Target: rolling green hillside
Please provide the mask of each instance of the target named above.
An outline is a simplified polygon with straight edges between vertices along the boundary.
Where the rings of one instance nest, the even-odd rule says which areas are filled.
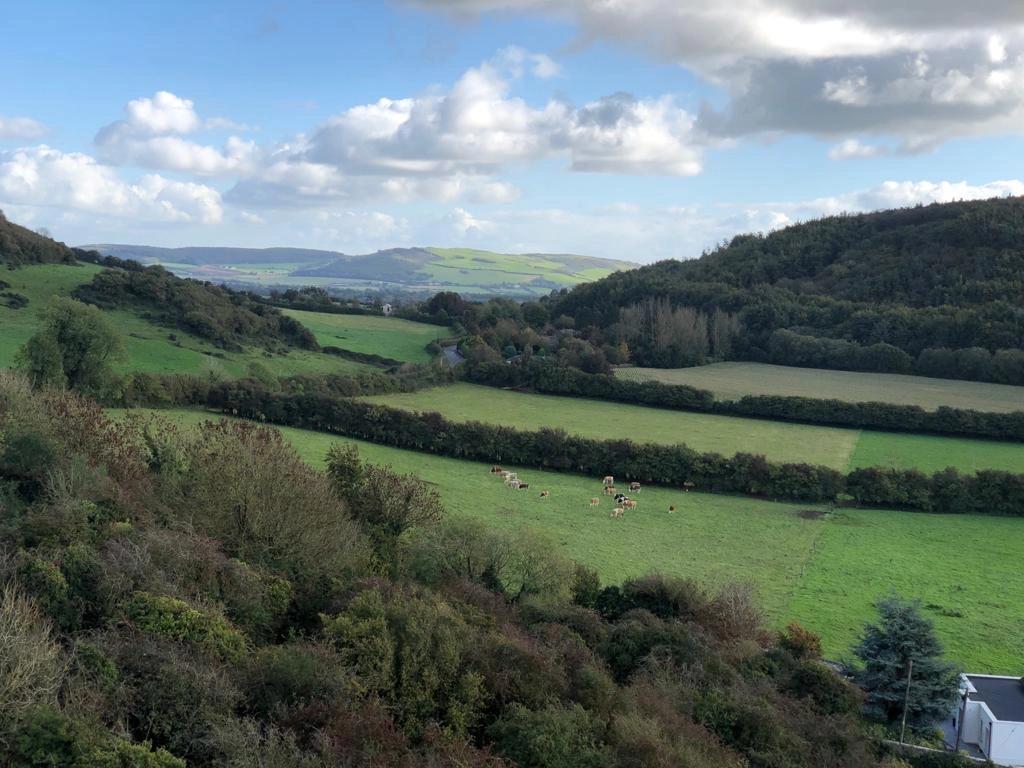
[[[172,249],[118,244],[87,245],[107,255],[149,263],[160,263],[177,274],[211,281],[270,286],[311,285],[421,292],[452,290],[474,296],[502,295],[527,297],[547,295],[550,291],[596,280],[618,271],[636,268],[634,263],[567,254],[505,254],[482,250],[453,248],[395,248],[364,255],[347,255],[336,252],[285,248],[254,249],[193,247]]]
[[[606,584],[653,571],[694,579],[711,586],[739,579],[754,586],[773,626],[796,621],[820,634],[829,658],[843,658],[873,615],[872,602],[894,590],[909,598],[919,598],[939,631],[950,659],[995,673],[1016,674],[1024,663],[1024,638],[1018,629],[1024,619],[1024,579],[1017,564],[1024,555],[1024,520],[967,515],[933,515],[883,510],[844,510],[834,513],[804,506],[651,487],[638,494],[639,508],[617,520],[609,519],[610,502],[603,498],[595,510],[588,503],[600,486],[599,479],[513,467],[534,487],[552,492],[545,500],[532,492],[513,492],[490,474],[486,465],[397,449],[306,430],[280,428],[306,461],[320,467],[331,444],[355,443],[364,459],[425,477],[438,490],[451,515],[476,518],[497,530],[515,531],[529,529],[556,543],[566,555],[596,568]],[[180,424],[193,424],[219,415],[194,411],[156,411]],[[971,541],[972,557],[963,558],[964,541]]]
[[[125,310],[106,310],[123,336],[128,358],[120,367],[125,371],[207,374],[232,378],[245,376],[254,363],[259,363],[280,376],[309,373],[341,373],[365,370],[366,366],[324,353],[295,349],[274,353],[251,347],[230,351],[218,348],[213,343],[178,328],[165,326],[146,318],[141,312]],[[37,329],[37,311],[53,295],[67,296],[102,272],[102,267],[82,262],[74,265],[60,264],[29,265],[0,273],[13,291],[29,299],[29,304],[17,310],[0,304],[0,367],[11,367],[18,350]]]

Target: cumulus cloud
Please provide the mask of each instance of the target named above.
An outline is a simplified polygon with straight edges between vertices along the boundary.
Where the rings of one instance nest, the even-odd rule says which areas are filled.
[[[520,194],[514,186],[493,177],[502,170],[550,159],[562,159],[573,171],[633,174],[690,175],[700,173],[703,147],[692,116],[667,97],[644,99],[623,92],[577,107],[554,99],[535,106],[512,93],[513,84],[528,71],[547,75],[554,63],[518,48],[505,48],[492,60],[467,70],[450,88],[398,99],[387,98],[346,109],[313,131],[271,151],[258,173],[239,182],[229,195],[247,205],[286,205],[313,199],[426,199],[438,201],[509,202]]]
[[[41,137],[47,133],[47,127],[42,123],[27,117],[5,117],[0,114],[0,140],[7,139],[33,139]]]
[[[1024,4],[999,0],[964,3],[957,0],[867,0],[853,4],[842,0],[737,0],[723,5],[700,0],[632,0],[628,2],[597,2],[593,0],[406,0],[414,4],[462,15],[494,12],[545,13],[574,21],[580,46],[595,40],[614,41],[690,68],[726,90],[732,99],[723,110],[704,109],[697,128],[722,136],[794,132],[845,136],[865,130],[901,138],[907,151],[932,147],[952,137],[1020,131],[1024,114]]]
[[[67,153],[42,145],[0,153],[0,201],[23,205],[64,207],[68,209],[100,213],[120,217],[132,217],[161,222],[194,222],[209,224],[221,222],[223,214],[220,194],[213,188],[200,184],[170,180],[155,174],[147,174],[132,184],[119,179],[112,169],[97,162],[93,157],[80,153]]]
[[[130,100],[125,107],[126,118],[107,125],[96,134],[95,142],[100,159],[115,165],[134,165],[147,168],[193,173],[206,176],[243,174],[254,171],[258,160],[258,147],[256,143],[231,135],[221,148],[199,143],[181,136],[201,130],[238,129],[246,127],[221,117],[202,120],[195,110],[193,102],[166,91],[158,91],[153,97]]]

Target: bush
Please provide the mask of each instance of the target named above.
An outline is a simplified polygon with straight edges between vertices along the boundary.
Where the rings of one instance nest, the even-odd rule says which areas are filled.
[[[15,717],[36,705],[53,703],[65,669],[59,645],[53,636],[51,627],[35,604],[27,599],[12,585],[6,585],[0,593],[0,720]]]
[[[182,600],[143,592],[136,592],[126,605],[126,613],[138,628],[155,636],[189,643],[209,650],[228,660],[239,660],[244,653],[247,645],[245,638],[222,616],[197,609]]]

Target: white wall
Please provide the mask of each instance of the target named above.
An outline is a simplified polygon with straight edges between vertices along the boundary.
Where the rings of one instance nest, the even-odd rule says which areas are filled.
[[[994,762],[1014,766],[1024,766],[1024,723],[1004,721],[995,721],[992,726],[991,753],[987,756]]]
[[[980,744],[982,729],[982,713],[983,707],[980,702],[968,700],[965,710],[962,737],[962,741],[973,744]]]

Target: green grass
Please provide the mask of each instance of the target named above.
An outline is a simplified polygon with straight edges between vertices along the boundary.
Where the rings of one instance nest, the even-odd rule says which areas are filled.
[[[294,310],[281,310],[286,314],[296,319],[313,332],[321,346],[335,346],[357,352],[368,353],[409,362],[428,362],[432,356],[424,348],[433,340],[450,336],[450,331],[444,327],[408,321],[400,318],[365,315],[336,314]]]
[[[270,355],[254,348],[241,352],[226,352],[199,338],[180,330],[157,325],[133,312],[118,310],[107,313],[123,337],[127,358],[120,366],[121,370],[157,373],[209,373],[234,378],[245,375],[253,362],[261,362],[279,376],[307,373],[344,373],[367,370],[366,366],[334,356],[295,349],[286,355],[278,354]],[[11,290],[29,297],[30,304],[19,311],[0,306],[0,367],[11,366],[18,350],[38,328],[38,311],[53,295],[68,295],[76,287],[91,280],[101,268],[92,264],[72,265],[36,265],[0,272],[0,278],[11,284]],[[177,342],[169,340],[171,334],[176,336]]]
[[[892,374],[869,373],[800,368],[753,363],[718,363],[710,365],[685,369],[621,368],[616,370],[616,376],[636,380],[655,380],[673,384],[685,384],[710,390],[720,399],[736,399],[745,395],[797,396],[853,402],[883,402],[907,405],[917,405],[927,410],[934,410],[941,406],[995,412],[1008,412],[1024,410],[1024,387]]]
[[[648,408],[586,399],[529,394],[467,384],[459,384],[416,392],[369,397],[370,401],[413,410],[440,412],[451,420],[497,423],[526,430],[557,426],[573,434],[599,439],[628,437],[637,442],[672,444],[682,442],[698,451],[716,451],[728,457],[738,452],[760,453],[777,462],[805,462],[825,465],[843,471],[853,468],[880,465],[919,469],[930,474],[952,465],[967,473],[983,468],[1024,473],[1024,444],[826,427]]]
[[[572,433],[598,439],[628,438],[638,442],[669,444],[684,443],[701,452],[714,451],[728,456],[740,451],[766,454],[778,461],[811,462],[846,469],[857,442],[859,431],[665,410],[578,398],[528,394],[469,384],[458,384],[411,393],[371,397],[366,400],[402,408],[438,412],[455,421],[482,421],[529,430],[556,426]]]
[[[874,510],[845,510],[808,520],[797,514],[809,507],[648,487],[635,497],[640,506],[617,521],[607,517],[612,503],[603,497],[599,509],[589,508],[589,498],[601,494],[598,479],[512,467],[532,486],[529,491],[512,491],[489,473],[489,465],[404,451],[315,432],[284,428],[282,433],[309,463],[321,466],[328,447],[335,442],[356,442],[364,459],[418,475],[436,487],[451,515],[474,517],[496,528],[512,531],[530,529],[553,540],[567,556],[596,568],[606,584],[655,571],[693,579],[713,587],[724,582],[747,582],[755,585],[771,625],[780,627],[794,620],[821,634],[828,657],[845,656],[867,620],[873,618],[872,602],[892,591],[921,600],[935,623],[951,657],[975,671],[1018,675],[1024,663],[1024,576],[1018,566],[1024,557],[1024,519],[932,515]],[[217,415],[178,410],[158,412],[185,425]],[[539,500],[539,489],[550,490],[550,498]],[[667,512],[669,503],[678,507],[674,515]]]

